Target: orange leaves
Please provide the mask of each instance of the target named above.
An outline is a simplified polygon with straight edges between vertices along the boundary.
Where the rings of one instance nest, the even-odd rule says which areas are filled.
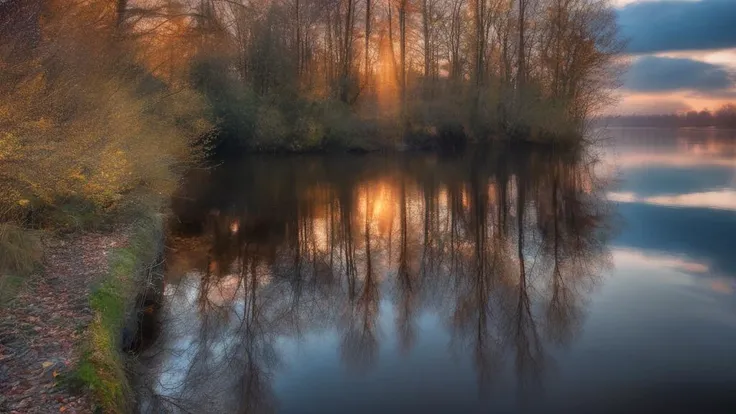
[[[169,84],[180,84],[186,81],[191,61],[197,52],[198,46],[198,40],[196,31],[197,21],[192,10],[182,2],[174,1],[151,0],[137,9],[131,25],[130,30],[135,33],[135,40],[136,58],[157,78]]]
[[[85,0],[74,2],[52,0],[47,3],[39,23],[42,34],[35,42],[22,45],[27,54],[3,54],[19,45],[0,35],[0,178],[0,214],[23,207],[18,200],[53,204],[60,199],[81,198],[97,206],[109,207],[119,202],[126,194],[137,188],[157,198],[165,197],[176,183],[175,166],[189,161],[191,140],[205,132],[210,126],[203,119],[204,108],[200,98],[185,88],[173,94],[160,84],[142,83],[148,76],[133,60],[135,55],[173,56],[174,60],[150,62],[150,71],[165,70],[170,79],[185,77],[178,74],[188,63],[187,40],[188,18],[170,19],[161,29],[168,37],[142,36],[133,42],[118,26],[116,0]]]

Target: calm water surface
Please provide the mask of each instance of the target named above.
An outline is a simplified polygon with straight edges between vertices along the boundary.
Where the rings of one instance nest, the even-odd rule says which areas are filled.
[[[176,205],[165,295],[157,340],[141,356],[142,412],[248,413],[253,412],[314,413],[497,413],[736,412],[736,163],[736,140],[715,131],[619,129],[609,143],[583,156],[562,156],[545,152],[469,154],[454,158],[431,156],[256,157],[192,177]]]

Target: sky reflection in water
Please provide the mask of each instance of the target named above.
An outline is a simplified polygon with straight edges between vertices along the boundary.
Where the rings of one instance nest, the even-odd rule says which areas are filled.
[[[730,357],[736,343],[736,304],[733,294],[735,268],[730,245],[736,226],[733,204],[733,145],[711,137],[663,137],[643,131],[621,131],[602,163],[617,166],[619,173],[604,176],[588,156],[560,157],[548,153],[502,154],[445,159],[432,156],[251,158],[230,169],[191,179],[186,200],[174,206],[180,220],[168,265],[166,299],[157,342],[142,355],[143,410],[151,412],[319,412],[615,412],[645,409],[733,411],[736,401],[736,359]],[[693,176],[679,186],[660,177]]]

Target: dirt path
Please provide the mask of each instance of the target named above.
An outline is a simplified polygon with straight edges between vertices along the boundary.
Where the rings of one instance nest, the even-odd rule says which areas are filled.
[[[86,396],[73,394],[60,379],[74,367],[79,357],[78,353],[80,341],[84,341],[84,333],[92,317],[88,297],[97,280],[107,271],[109,250],[123,243],[124,237],[119,233],[107,234],[86,234],[63,238],[47,237],[44,241],[45,248],[44,271],[30,277],[18,296],[0,310],[0,413],[92,413],[91,403]]]

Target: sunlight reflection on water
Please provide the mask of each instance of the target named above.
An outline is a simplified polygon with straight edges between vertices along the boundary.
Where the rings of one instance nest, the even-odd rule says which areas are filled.
[[[734,260],[712,241],[715,229],[736,229],[731,198],[733,169],[731,147],[712,143],[685,145],[682,140],[646,145],[623,138],[614,158],[621,174],[618,180],[582,155],[566,157],[540,151],[522,154],[502,152],[448,159],[431,156],[251,157],[236,166],[216,170],[203,187],[189,188],[191,201],[175,206],[180,222],[168,262],[166,297],[158,342],[141,356],[142,411],[243,412],[473,412],[493,409],[499,412],[590,412],[591,407],[607,407],[612,413],[637,407],[669,407],[663,397],[670,381],[693,384],[695,392],[681,394],[680,405],[735,407],[733,394],[719,391],[736,384],[736,364],[730,356],[735,340],[736,308],[732,299]],[[676,183],[667,183],[666,195],[661,192],[657,174],[675,167],[699,177],[680,193]],[[659,154],[644,162],[630,161],[644,152]],[[670,225],[685,220],[701,232]],[[722,385],[701,392],[699,386],[715,381]],[[689,337],[689,349],[672,346]]]

